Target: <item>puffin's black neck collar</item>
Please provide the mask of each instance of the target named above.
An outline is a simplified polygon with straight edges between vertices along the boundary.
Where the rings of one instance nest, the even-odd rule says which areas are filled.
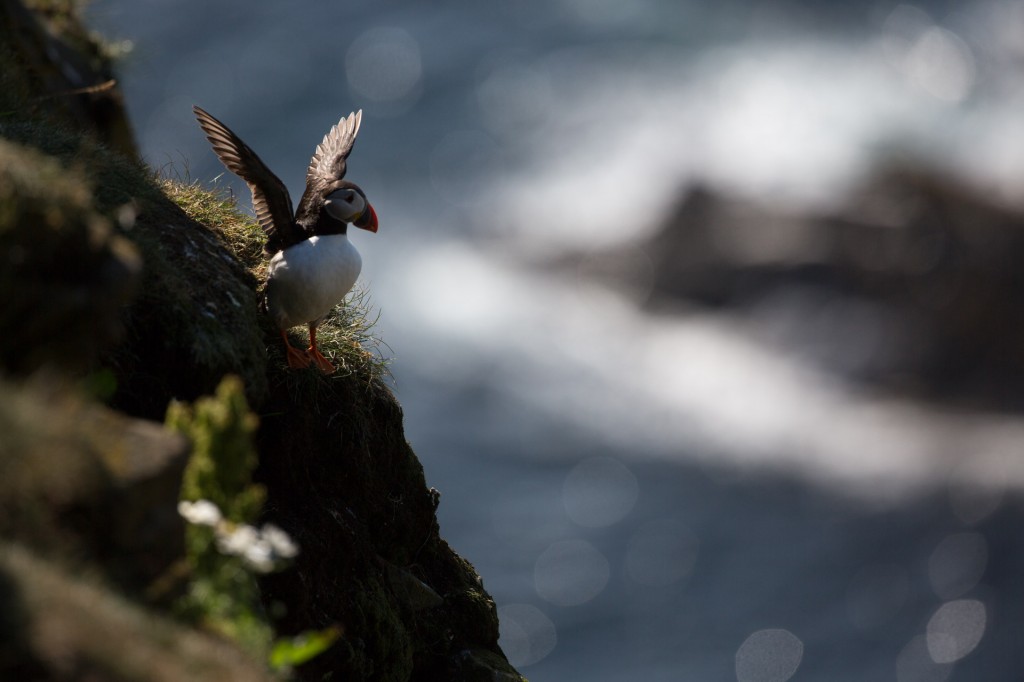
[[[325,208],[321,207],[317,222],[313,227],[312,233],[319,235],[324,235],[347,234],[348,223],[339,220],[330,215]]]

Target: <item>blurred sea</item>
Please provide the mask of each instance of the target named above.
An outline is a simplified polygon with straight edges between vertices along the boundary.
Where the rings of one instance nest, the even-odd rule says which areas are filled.
[[[725,193],[806,210],[833,207],[880,159],[909,157],[955,172],[1003,203],[1024,206],[1024,5],[1014,0],[895,2],[518,0],[504,3],[327,2],[287,3],[93,0],[89,22],[109,38],[132,41],[120,73],[142,150],[149,163],[205,181],[224,174],[191,116],[197,103],[231,126],[298,195],[312,149],[338,118],[361,106],[365,118],[349,171],[378,209],[380,233],[352,237],[364,256],[363,281],[381,315],[378,329],[389,346],[409,437],[441,499],[442,536],[475,565],[500,608],[503,650],[532,682],[549,680],[930,681],[1018,680],[1024,672],[1023,420],[1016,416],[955,410],[871,392],[756,335],[747,319],[724,310],[653,316],[622,293],[570,270],[537,267],[557,256],[635,243],[656,231],[688,183],[700,180]],[[221,179],[249,203],[246,187],[226,173]]]

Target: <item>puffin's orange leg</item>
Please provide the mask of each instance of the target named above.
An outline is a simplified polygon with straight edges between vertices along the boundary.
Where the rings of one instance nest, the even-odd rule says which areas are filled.
[[[281,330],[281,336],[285,344],[287,356],[287,361],[290,368],[295,369],[301,369],[307,367],[310,363],[310,359],[308,355],[300,350],[293,347],[289,341],[285,330]]]
[[[318,350],[316,342],[316,325],[312,323],[309,326],[310,346],[307,350],[308,357],[324,374],[332,374],[335,370],[334,365],[323,356]]]

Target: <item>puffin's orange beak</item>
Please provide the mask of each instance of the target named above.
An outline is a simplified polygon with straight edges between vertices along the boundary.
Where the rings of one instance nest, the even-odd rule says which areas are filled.
[[[370,231],[374,233],[378,232],[378,221],[377,216],[372,206],[367,201],[367,208],[361,216],[355,221],[353,223],[356,227]]]

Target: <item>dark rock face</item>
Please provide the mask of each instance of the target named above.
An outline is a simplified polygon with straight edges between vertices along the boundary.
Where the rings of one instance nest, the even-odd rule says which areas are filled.
[[[487,679],[500,672],[518,680],[497,646],[497,620],[495,608],[475,571],[439,537],[435,512],[439,495],[426,487],[422,468],[403,436],[401,409],[384,386],[364,384],[355,377],[330,381],[331,398],[314,403],[276,389],[262,409],[267,413],[260,430],[261,480],[268,489],[267,517],[290,533],[303,549],[291,570],[265,578],[266,600],[289,605],[278,626],[286,633],[341,624],[345,636],[335,648],[302,668],[302,678],[312,680],[334,670],[346,679],[429,680],[477,679],[466,671],[463,660],[469,653],[490,654]]]

